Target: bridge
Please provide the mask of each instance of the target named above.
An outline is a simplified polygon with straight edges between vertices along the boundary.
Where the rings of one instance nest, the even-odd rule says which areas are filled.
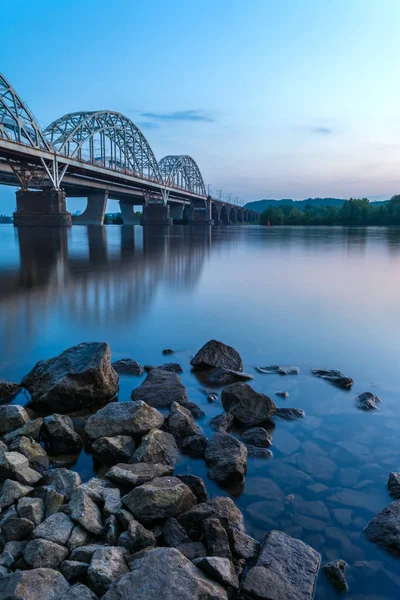
[[[134,206],[143,206],[142,225],[170,225],[174,222],[198,224],[225,224],[257,221],[259,216],[256,212],[234,204],[215,199],[208,195],[200,169],[192,157],[185,155],[167,155],[158,162],[148,142],[140,130],[128,117],[113,111],[87,111],[71,113],[59,118],[42,130],[29,109],[6,79],[0,73],[0,184],[21,187],[16,193],[17,210],[14,214],[14,225],[45,225],[68,226],[73,223],[89,225],[103,225],[108,198],[118,200],[124,224],[136,224]],[[87,205],[83,214],[72,218],[66,207],[66,197],[87,197]]]

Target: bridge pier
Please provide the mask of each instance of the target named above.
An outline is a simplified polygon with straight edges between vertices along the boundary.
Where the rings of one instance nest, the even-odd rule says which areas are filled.
[[[211,201],[209,197],[203,202],[192,202],[190,215],[189,224],[194,225],[213,225],[214,223],[212,218]]]
[[[103,225],[108,199],[108,191],[102,191],[98,192],[94,192],[87,195],[87,205],[85,211],[80,215],[73,217],[73,224],[90,225]]]
[[[71,214],[66,209],[65,193],[61,190],[52,189],[41,191],[31,191],[19,189],[16,193],[16,201],[17,209],[14,213],[14,226],[45,226],[70,227],[72,224]]]
[[[183,221],[184,211],[185,206],[182,202],[182,204],[175,204],[169,205],[170,207],[170,217],[172,218],[173,222],[178,221]]]
[[[167,226],[172,225],[173,221],[170,215],[170,208],[168,204],[148,204],[143,206],[143,211],[142,215],[141,224],[145,226],[148,225]]]
[[[134,211],[134,205],[126,202],[121,201],[119,202],[121,214],[124,225],[136,225],[140,223]]]

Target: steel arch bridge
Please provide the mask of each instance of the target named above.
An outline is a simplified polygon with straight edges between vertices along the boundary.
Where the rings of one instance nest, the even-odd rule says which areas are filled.
[[[205,197],[207,195],[205,185],[199,168],[192,157],[185,155],[168,155],[160,160],[159,165],[160,170],[164,183],[168,186],[181,188]]]

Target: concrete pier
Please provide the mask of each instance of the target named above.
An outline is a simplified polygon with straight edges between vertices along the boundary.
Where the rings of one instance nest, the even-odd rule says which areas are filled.
[[[108,191],[102,191],[100,192],[95,192],[88,195],[87,200],[87,205],[85,211],[81,215],[73,217],[73,224],[92,225],[103,225],[104,221],[104,217],[106,210],[108,198]]]
[[[72,224],[72,218],[70,213],[66,209],[65,193],[61,190],[52,189],[41,191],[31,191],[19,189],[16,193],[16,199],[17,209],[14,214],[14,226],[18,227],[23,226],[41,226],[70,227]]]
[[[170,208],[168,204],[148,204],[143,206],[143,210],[141,224],[145,226],[148,225],[168,226],[174,224],[170,215]]]
[[[120,204],[120,209],[122,218],[124,225],[132,225],[139,224],[139,220],[134,211],[134,205],[126,202],[120,201],[119,206]]]

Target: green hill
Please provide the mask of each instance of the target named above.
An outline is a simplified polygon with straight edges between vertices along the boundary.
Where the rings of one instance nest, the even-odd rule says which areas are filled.
[[[308,199],[296,201],[291,199],[282,199],[278,200],[274,199],[264,199],[247,203],[244,208],[246,208],[254,210],[260,213],[270,206],[278,207],[284,205],[290,205],[304,211],[305,206],[308,204],[315,207],[326,206],[330,206],[341,207],[345,201],[345,199],[331,198],[308,198]]]

